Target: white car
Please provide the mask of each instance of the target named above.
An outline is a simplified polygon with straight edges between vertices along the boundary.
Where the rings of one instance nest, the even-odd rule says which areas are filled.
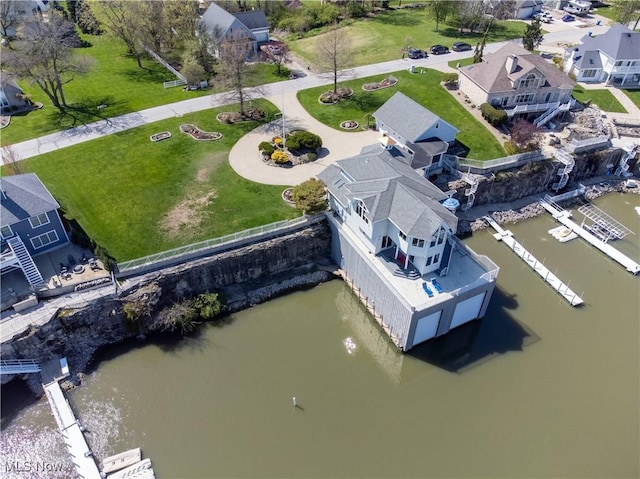
[[[539,12],[533,15],[533,19],[538,19],[543,22],[546,23],[551,23],[553,19],[553,18],[550,13],[544,12]]]

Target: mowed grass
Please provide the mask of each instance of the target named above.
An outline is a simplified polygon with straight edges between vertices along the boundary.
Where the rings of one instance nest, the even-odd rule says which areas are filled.
[[[395,86],[371,92],[362,91],[362,84],[382,80],[384,76],[364,78],[340,83],[353,89],[353,96],[335,105],[323,105],[318,102],[319,95],[328,90],[327,85],[298,92],[297,97],[306,110],[319,121],[338,130],[341,122],[347,120],[354,120],[365,126],[369,120],[373,125],[374,121],[370,116],[395,93],[399,91],[421,104],[460,130],[456,138],[470,149],[468,157],[481,160],[485,160],[506,156],[503,148],[491,133],[477,120],[440,84],[441,72],[426,69],[424,74],[412,74],[404,70],[391,74],[399,80]]]
[[[352,51],[352,67],[393,60],[401,58],[402,50],[407,44],[407,39],[411,39],[411,46],[426,50],[432,45],[441,44],[449,47],[457,41],[465,41],[475,46],[482,34],[459,34],[458,29],[446,24],[440,24],[439,31],[435,32],[435,22],[430,18],[426,9],[396,9],[382,12],[371,18],[357,20],[344,28],[349,37]],[[487,42],[496,42],[521,37],[526,27],[525,23],[518,21],[500,21],[495,24]],[[310,65],[315,65],[316,45],[322,35],[287,41],[292,51]]]
[[[66,114],[60,114],[57,108],[53,107],[48,97],[37,87],[25,79],[18,81],[24,92],[30,94],[34,102],[44,103],[44,108],[24,115],[16,115],[12,117],[10,125],[0,131],[1,145],[12,144],[99,120],[174,102],[200,97],[228,89],[220,84],[209,90],[183,91],[182,87],[164,88],[163,82],[176,80],[175,76],[154,60],[143,60],[144,69],[139,68],[134,58],[127,55],[125,46],[118,40],[106,35],[97,36],[83,35],[82,37],[91,43],[92,47],[76,49],[76,53],[90,57],[92,61],[92,67],[89,74],[78,76],[64,86],[65,97],[70,108]],[[247,78],[247,85],[257,85],[289,79],[287,76],[276,76],[276,66],[264,64],[254,64]]]
[[[282,187],[257,184],[241,178],[233,171],[228,162],[228,154],[233,144],[242,136],[257,126],[257,121],[233,125],[220,124],[215,118],[216,113],[234,108],[226,107],[165,120],[22,161],[22,172],[35,172],[59,202],[69,218],[75,218],[95,242],[102,245],[119,261],[130,259],[300,215],[298,211],[285,204],[281,198]],[[194,123],[204,130],[223,132],[223,140],[199,143],[178,130],[181,123]],[[192,219],[170,234],[165,227],[168,215],[176,220],[186,217]],[[148,138],[151,134],[166,130],[173,134],[172,138],[154,143]],[[276,109],[272,104],[262,102],[272,115]]]
[[[640,90],[620,90],[625,94],[626,94],[629,99],[631,99],[638,108],[640,108]]]
[[[573,96],[582,103],[589,101],[593,104],[597,105],[601,110],[609,112],[620,113],[628,113],[626,109],[620,103],[611,92],[605,89],[586,89],[579,85],[577,85],[573,91]]]

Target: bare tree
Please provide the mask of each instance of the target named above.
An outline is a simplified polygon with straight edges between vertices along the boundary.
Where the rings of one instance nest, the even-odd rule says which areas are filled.
[[[140,32],[136,18],[137,2],[122,0],[111,0],[107,1],[99,2],[100,8],[110,33],[124,42],[130,55],[134,56],[139,67],[144,69],[141,60],[143,54],[143,50],[140,38]]]
[[[63,85],[72,81],[77,74],[87,73],[90,64],[87,58],[74,55],[73,50],[69,45],[77,39],[74,24],[52,10],[46,23],[40,16],[34,16],[25,24],[20,40],[15,42],[15,48],[4,55],[3,64],[7,71],[21,78],[28,78],[42,90],[49,98],[54,106],[62,110],[67,105],[63,89]]]
[[[439,28],[439,24],[445,22],[448,15],[454,11],[455,6],[455,2],[448,0],[431,0],[427,5],[430,17],[436,21],[436,32]]]
[[[261,50],[267,59],[275,65],[276,65],[278,75],[282,74],[282,65],[290,60],[289,51],[285,44],[271,44],[267,45],[262,45]]]
[[[250,99],[251,95],[247,90],[247,81],[250,68],[246,61],[253,49],[252,41],[246,38],[239,38],[235,39],[228,39],[219,45],[219,73],[223,82],[232,89],[229,94],[230,98],[238,102],[240,107],[240,114],[246,115],[245,106],[246,102]]]
[[[635,24],[633,28],[635,30],[640,22],[640,0],[617,0],[613,5],[614,12],[616,21],[624,25],[626,25],[635,20]]]
[[[335,24],[326,34],[319,37],[317,44],[317,60],[319,65],[322,70],[326,70],[333,79],[333,93],[337,95],[337,89],[338,79],[346,75],[345,69],[351,65],[352,53],[350,45],[350,39],[345,31]]]
[[[19,163],[22,158],[20,156],[16,151],[10,143],[1,148],[1,164],[3,164],[8,172],[12,175],[21,174],[21,168]]]
[[[23,7],[24,2],[15,0],[4,0],[0,2],[0,35],[8,44],[15,38],[16,32],[24,17],[23,11],[24,5]]]

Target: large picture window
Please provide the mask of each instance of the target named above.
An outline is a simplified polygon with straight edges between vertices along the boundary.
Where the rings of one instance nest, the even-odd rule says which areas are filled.
[[[357,203],[356,208],[356,214],[360,217],[368,224],[369,220],[366,216],[366,208],[363,202],[359,200]]]
[[[593,69],[589,69],[591,70],[584,70],[582,76],[584,78],[592,78],[596,76],[597,70]]]
[[[32,238],[30,239],[34,249],[38,249],[43,247],[47,245],[58,241],[58,236],[55,230],[52,230],[48,232]]]
[[[12,235],[13,237],[13,232],[10,226],[8,225],[4,226],[3,225],[1,229],[0,230],[0,234],[3,239],[10,238]]]
[[[32,228],[34,228],[50,223],[47,213],[43,213],[36,216],[29,218],[29,222],[30,222]]]
[[[522,103],[529,103],[533,101],[536,95],[532,94],[522,94],[516,96],[515,103],[519,104]]]

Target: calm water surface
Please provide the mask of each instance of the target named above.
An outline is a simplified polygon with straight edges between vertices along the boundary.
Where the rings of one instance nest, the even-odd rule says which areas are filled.
[[[279,477],[639,477],[639,280],[580,239],[561,245],[546,232],[557,224],[547,215],[507,228],[587,301],[583,308],[571,308],[487,230],[466,241],[474,249],[493,258],[501,268],[497,289],[485,319],[404,355],[395,352],[342,282],[335,281],[304,292],[295,293],[234,315],[232,323],[223,327],[204,326],[199,336],[176,343],[122,349],[102,361],[83,386],[68,395],[90,431],[87,435],[98,457],[141,446],[160,478]],[[45,400],[37,402],[12,415],[16,401],[4,397],[1,477],[39,477],[35,474],[8,473],[6,464],[29,460],[55,462],[70,466]],[[595,203],[637,233],[615,245],[640,262],[640,221],[632,207],[640,205],[639,196],[613,194]],[[21,398],[21,390],[15,385],[2,392]],[[71,469],[57,476],[47,472],[40,477],[71,477]],[[350,337],[357,347],[351,353],[343,342]],[[300,408],[291,406],[295,395]]]

